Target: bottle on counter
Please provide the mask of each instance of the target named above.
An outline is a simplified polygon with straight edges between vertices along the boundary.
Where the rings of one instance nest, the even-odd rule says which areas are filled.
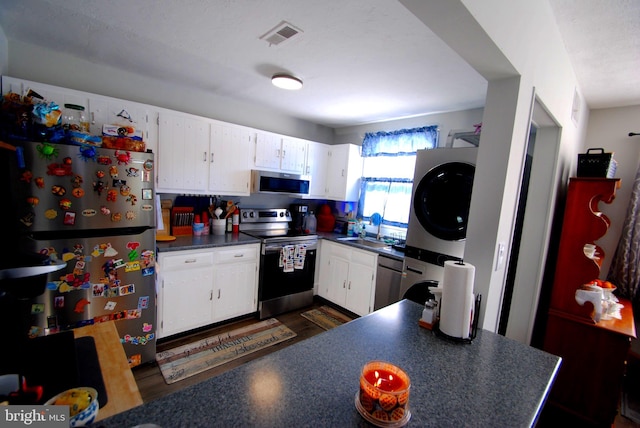
[[[316,233],[317,227],[317,220],[315,216],[313,211],[310,211],[308,215],[308,216],[305,217],[305,223],[304,228],[307,233]]]

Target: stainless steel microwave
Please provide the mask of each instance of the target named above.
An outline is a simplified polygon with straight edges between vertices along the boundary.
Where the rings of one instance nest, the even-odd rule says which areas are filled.
[[[311,177],[307,176],[287,173],[267,171],[257,170],[252,170],[251,193],[261,193],[278,194],[301,197],[309,195]]]

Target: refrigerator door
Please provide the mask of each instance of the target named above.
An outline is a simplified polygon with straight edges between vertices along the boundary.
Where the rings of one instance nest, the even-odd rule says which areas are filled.
[[[20,222],[29,233],[45,232],[49,233],[99,229],[126,228],[145,226],[155,227],[154,184],[154,162],[152,153],[132,152],[97,148],[93,147],[30,142],[24,142],[22,146],[22,159],[17,160],[20,165],[18,180],[14,180],[17,214]]]
[[[67,262],[67,267],[60,271],[50,274],[47,280],[45,293],[34,300],[31,309],[32,325],[30,335],[41,336],[90,324],[114,320],[126,354],[132,367],[155,359],[156,302],[155,275],[155,229],[142,229],[137,233],[129,235],[81,237],[67,239],[31,241],[32,248]]]

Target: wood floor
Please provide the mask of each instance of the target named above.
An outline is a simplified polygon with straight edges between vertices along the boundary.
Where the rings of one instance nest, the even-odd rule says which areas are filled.
[[[164,379],[156,363],[150,363],[134,368],[133,373],[143,400],[145,403],[215,376],[232,369],[246,362],[279,350],[325,331],[321,328],[300,315],[301,313],[320,306],[327,303],[318,301],[309,307],[279,315],[275,317],[298,335],[294,338],[232,361],[181,381],[169,385],[165,383]],[[221,333],[257,322],[257,317],[250,317],[211,328],[206,329],[181,337],[164,340],[160,339],[157,345],[158,352],[178,346],[209,336]]]

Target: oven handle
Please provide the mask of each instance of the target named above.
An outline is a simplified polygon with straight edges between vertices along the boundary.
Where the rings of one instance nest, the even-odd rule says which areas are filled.
[[[269,253],[280,252],[283,247],[290,245],[297,245],[302,244],[306,245],[306,251],[317,250],[317,242],[297,242],[295,243],[282,243],[264,244],[262,253],[264,254]]]

